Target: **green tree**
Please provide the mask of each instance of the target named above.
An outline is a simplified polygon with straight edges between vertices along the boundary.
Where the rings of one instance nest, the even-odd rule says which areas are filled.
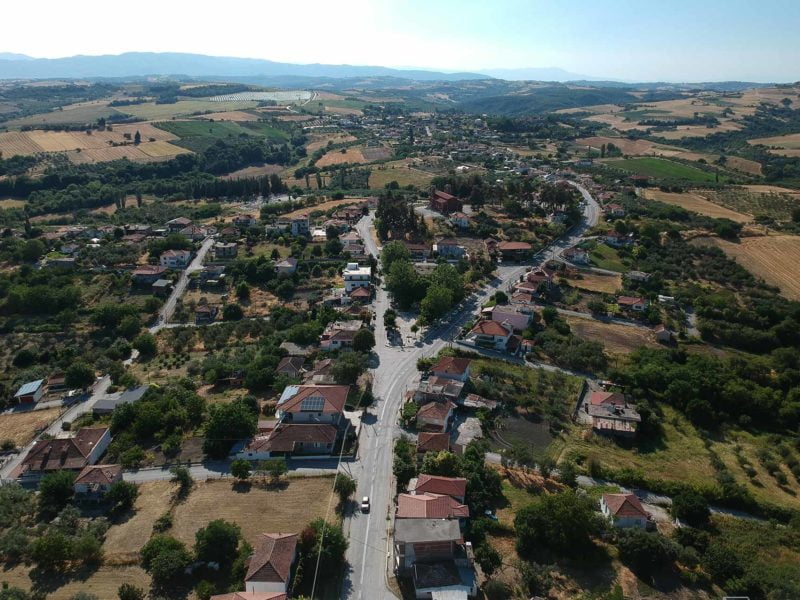
[[[128,583],[123,583],[118,589],[118,600],[145,600],[146,596],[145,590]]]
[[[86,362],[80,361],[75,361],[65,370],[65,385],[71,388],[85,388],[94,382],[95,378],[94,370]]]
[[[358,378],[367,368],[367,356],[361,352],[350,352],[342,355],[337,359],[331,368],[331,372],[337,384],[347,385],[351,385],[355,384]]]
[[[654,532],[650,533],[639,529],[633,529],[620,533],[618,544],[620,560],[640,577],[647,578],[655,572],[668,566],[674,561],[678,553],[678,546],[672,541],[658,533]]]
[[[236,292],[237,298],[241,301],[247,301],[250,297],[250,286],[244,280],[237,285]]]
[[[454,298],[451,290],[440,285],[431,285],[428,289],[420,304],[420,314],[429,322],[433,322],[442,316],[449,310],[453,303]]]
[[[230,565],[236,558],[241,532],[239,526],[220,519],[210,521],[206,527],[196,531],[195,554],[199,560],[207,562],[215,562],[221,565]]]
[[[193,484],[193,479],[188,469],[183,466],[175,466],[170,469],[172,476],[170,482],[178,484],[179,488],[178,492],[180,496],[185,496],[190,490]]]
[[[155,356],[157,350],[157,346],[155,338],[151,333],[146,332],[139,335],[133,340],[132,345],[142,356],[147,358]]]
[[[137,315],[128,315],[123,317],[117,329],[117,333],[121,336],[127,339],[132,339],[138,334],[142,327],[141,321]]]
[[[488,577],[491,577],[502,565],[502,556],[488,543],[483,543],[476,548],[475,553],[475,558],[484,574]]]
[[[230,303],[225,306],[223,310],[223,320],[228,321],[237,321],[242,319],[244,315],[243,310],[239,304],[234,303]]]
[[[448,450],[438,452],[426,452],[420,471],[427,474],[450,477],[456,477],[461,475],[462,468],[460,458]]]
[[[132,508],[138,496],[139,490],[137,485],[133,483],[124,481],[117,481],[112,484],[105,496],[105,500],[112,506],[112,510],[122,512],[126,511]]]
[[[405,427],[410,427],[416,420],[417,413],[419,408],[418,403],[411,401],[403,404],[401,411],[401,421]]]
[[[599,534],[601,526],[599,518],[594,509],[594,503],[588,497],[576,495],[572,490],[545,496],[519,510],[515,518],[514,525],[517,536],[517,550],[522,557],[532,557],[540,546],[548,546],[556,552],[564,554],[589,547],[593,536]]]
[[[309,524],[300,534],[299,549],[301,570],[303,574],[299,587],[303,590],[308,589],[310,592],[310,581],[315,572],[318,560],[319,567],[316,590],[324,589],[333,583],[340,576],[345,560],[345,554],[348,547],[348,541],[339,525],[325,522],[321,517]]]
[[[22,248],[21,255],[24,262],[36,262],[47,250],[47,249],[43,242],[37,239],[32,239],[25,242]]]
[[[687,490],[679,493],[673,498],[672,509],[673,516],[685,523],[693,527],[701,527],[707,525],[710,515],[710,511],[708,503],[703,496],[696,492]]]
[[[344,506],[350,496],[355,493],[357,486],[356,480],[349,476],[343,473],[338,473],[336,476],[336,480],[334,486],[335,491],[339,497],[340,506]]]
[[[352,347],[355,352],[369,353],[375,345],[375,337],[371,330],[365,327],[363,327],[354,334]]]
[[[287,473],[288,469],[286,462],[283,458],[271,458],[259,462],[258,469],[261,472],[265,475],[269,475],[274,483],[279,482],[282,476]]]
[[[386,287],[392,294],[394,300],[401,309],[409,309],[418,301],[423,297],[423,293],[424,287],[416,271],[409,261],[402,260],[396,260],[391,266],[386,276]]]
[[[416,462],[415,449],[412,443],[404,435],[395,442],[393,466],[393,471],[397,484],[398,491],[405,490],[411,478],[415,476],[416,472]]]
[[[244,459],[235,459],[231,464],[231,474],[236,478],[242,481],[249,479],[251,472],[251,463]]]
[[[393,263],[399,260],[409,262],[411,257],[408,250],[402,242],[397,241],[393,241],[383,246],[380,257],[383,270],[385,273],[389,271]]]
[[[56,530],[48,530],[45,534],[35,539],[30,547],[30,557],[40,568],[48,570],[61,567],[69,561],[73,553],[73,547],[71,539],[63,533]]]
[[[235,401],[229,404],[215,404],[210,407],[209,414],[205,429],[205,438],[203,444],[203,450],[210,457],[216,459],[225,458],[233,445],[238,441],[252,437],[257,431],[257,416],[247,405],[240,401]]]
[[[140,553],[142,568],[149,573],[157,584],[163,584],[183,576],[192,559],[191,555],[183,543],[170,536],[159,534],[154,536],[141,548]]]
[[[542,317],[547,325],[552,325],[558,317],[558,312],[555,308],[551,307],[547,307],[542,310]]]
[[[39,487],[39,512],[42,517],[47,520],[54,518],[72,499],[74,494],[73,485],[75,474],[69,471],[64,470],[46,474],[41,480]]]

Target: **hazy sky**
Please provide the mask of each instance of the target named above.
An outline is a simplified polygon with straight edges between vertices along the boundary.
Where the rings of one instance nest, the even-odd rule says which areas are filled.
[[[335,0],[231,0],[227,1],[147,0],[126,3],[104,0],[27,0],[3,3],[0,51],[17,52],[39,57],[58,57],[79,54],[114,54],[127,51],[171,51],[260,58],[290,62],[423,67],[446,70],[474,70],[491,68],[560,67],[579,74],[629,80],[699,81],[703,80],[800,81],[800,0]]]

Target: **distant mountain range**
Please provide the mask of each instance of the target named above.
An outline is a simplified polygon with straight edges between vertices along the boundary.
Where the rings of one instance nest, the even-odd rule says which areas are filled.
[[[565,70],[557,67],[534,67],[530,68],[513,68],[507,69],[501,68],[480,70],[479,73],[486,76],[508,80],[517,81],[541,81],[564,82],[581,80],[584,81],[606,81],[606,79],[574,73]]]
[[[156,75],[179,75],[191,77],[269,77],[284,76],[340,78],[361,77],[393,77],[421,81],[457,81],[471,79],[485,79],[486,75],[475,73],[449,73],[417,69],[396,69],[378,66],[367,66],[283,63],[260,59],[209,56],[196,54],[172,53],[132,52],[116,55],[86,56],[82,55],[55,59],[33,58],[18,54],[0,53],[0,79],[94,78],[123,78]]]

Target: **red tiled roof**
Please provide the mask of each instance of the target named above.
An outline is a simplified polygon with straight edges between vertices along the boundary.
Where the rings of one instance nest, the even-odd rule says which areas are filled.
[[[293,374],[301,370],[304,364],[305,360],[303,357],[294,357],[288,356],[281,359],[276,368],[276,372],[281,373],[289,373]]]
[[[450,357],[445,356],[440,358],[436,364],[431,367],[431,372],[437,373],[442,373],[450,375],[461,375],[465,373],[471,363],[471,360],[466,358]]]
[[[417,445],[417,452],[422,453],[430,451],[436,452],[449,450],[450,444],[450,435],[446,433],[420,432],[418,436]]]
[[[247,446],[245,450],[257,452],[263,451],[274,452],[293,452],[298,443],[308,444],[312,443],[329,444],[336,443],[337,431],[334,426],[327,424],[290,424],[281,424],[277,426],[264,436],[254,438]]]
[[[639,499],[634,494],[603,494],[603,500],[610,510],[612,515],[620,517],[648,517],[649,515],[644,509]]]
[[[449,413],[455,406],[450,400],[443,402],[430,402],[422,406],[417,413],[417,418],[422,417],[429,420],[433,420],[444,421],[447,417]]]
[[[436,190],[434,193],[434,197],[445,200],[453,200],[457,198],[453,195],[449,193],[442,191]]]
[[[159,275],[163,273],[167,270],[165,267],[158,265],[143,265],[138,267],[133,271],[133,275]]]
[[[264,533],[259,538],[254,552],[249,561],[245,581],[284,583],[288,581],[292,564],[295,557],[298,535],[291,533]]]
[[[353,289],[350,293],[350,298],[370,298],[371,294],[370,289],[364,286],[360,286]]]
[[[502,324],[492,320],[484,320],[479,322],[472,328],[471,332],[484,335],[499,336],[506,337],[510,333]]]
[[[590,404],[595,405],[611,404],[618,405],[623,405],[626,403],[624,394],[616,392],[598,392],[596,391],[591,393],[590,398]]]
[[[247,592],[243,591],[211,596],[209,600],[288,600],[286,593],[280,592]]]
[[[422,474],[418,478],[415,490],[418,494],[426,492],[437,494],[443,494],[451,496],[464,497],[466,493],[466,488],[467,482],[466,478],[456,477],[447,477]]]
[[[321,397],[324,401],[321,409],[313,412],[334,413],[339,413],[343,412],[350,387],[347,385],[305,385],[299,387],[296,394],[277,407],[283,412],[300,412],[302,401],[307,398],[312,397]]]
[[[504,241],[497,244],[497,249],[502,252],[505,251],[517,251],[530,250],[532,245],[524,242],[508,241]]]
[[[645,298],[639,297],[621,296],[617,298],[617,303],[623,305],[628,305],[641,304],[645,302]]]
[[[120,465],[96,465],[84,467],[73,483],[102,484],[110,484],[116,481],[121,473],[122,469]]]
[[[28,454],[23,462],[24,468],[28,470],[41,471],[69,469],[82,469],[87,463],[87,459],[91,451],[106,433],[109,428],[84,428],[79,430],[74,437],[45,440],[38,440]]]
[[[425,493],[421,494],[398,494],[397,518],[412,518],[445,519],[469,517],[469,510],[467,506],[458,502],[449,495]]]

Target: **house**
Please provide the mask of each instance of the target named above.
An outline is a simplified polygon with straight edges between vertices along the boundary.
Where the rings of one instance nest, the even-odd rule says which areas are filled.
[[[134,283],[151,285],[156,281],[160,279],[167,270],[167,266],[155,265],[143,265],[138,267],[132,272],[132,276]]]
[[[649,273],[634,270],[627,273],[627,278],[632,281],[643,282],[647,282],[651,278],[651,274]]]
[[[448,259],[460,259],[466,255],[466,250],[464,246],[458,244],[455,240],[447,238],[443,238],[434,244],[433,249],[440,257]]]
[[[281,593],[286,594],[291,585],[296,565],[298,535],[291,533],[263,533],[255,543],[255,550],[248,560],[245,578],[245,591],[252,593]]]
[[[312,385],[290,385],[285,388],[277,404],[276,417],[288,423],[310,423],[339,425],[341,421],[346,402],[350,389],[349,385]]]
[[[258,223],[258,219],[250,214],[241,214],[234,217],[232,221],[236,227],[245,228],[255,227]]]
[[[212,286],[217,285],[225,279],[225,273],[226,267],[223,265],[205,265],[199,274],[199,284]]]
[[[629,245],[632,243],[632,238],[628,235],[620,234],[614,231],[611,231],[601,237],[602,240],[605,244],[614,248],[617,248]]]
[[[430,255],[430,248],[427,244],[419,243],[414,243],[405,241],[401,241],[408,251],[411,259],[414,260],[426,260]]]
[[[292,274],[297,270],[298,260],[293,257],[289,257],[284,259],[276,264],[276,270],[280,276],[288,276]]]
[[[591,418],[593,430],[599,433],[625,437],[634,437],[642,418],[633,406],[628,404],[624,394],[613,392],[592,392],[588,402],[584,404],[585,411]]]
[[[160,265],[163,267],[173,269],[182,269],[187,267],[191,260],[191,253],[187,250],[175,250],[171,249],[162,253],[160,257]]]
[[[610,203],[612,204],[607,204],[604,208],[605,213],[610,216],[616,218],[621,218],[625,216],[625,209],[621,205],[614,203]]]
[[[195,309],[195,324],[198,325],[207,324],[215,321],[218,313],[218,307],[205,304],[203,305],[198,305]]]
[[[108,394],[104,397],[96,401],[92,408],[93,415],[107,415],[112,413],[114,409],[121,405],[134,403],[139,401],[149,389],[150,385],[142,385],[137,387],[128,389],[121,392],[116,392]]]
[[[356,247],[362,247],[362,240],[359,234],[355,231],[351,231],[339,237],[339,241],[342,243],[344,251],[351,251],[351,248]]]
[[[369,287],[356,287],[349,293],[349,300],[352,302],[359,302],[365,304],[371,301],[372,293]]]
[[[22,384],[14,395],[15,401],[21,404],[33,404],[39,401],[44,394],[45,386],[45,379],[40,379]]]
[[[449,216],[449,221],[451,225],[460,229],[465,229],[469,228],[470,224],[470,219],[465,213],[461,212],[455,212]]]
[[[512,307],[504,306],[494,306],[484,311],[484,314],[488,315],[492,321],[499,323],[504,323],[511,326],[515,332],[520,332],[527,329],[533,317],[531,313],[520,311]]]
[[[495,251],[500,254],[503,261],[518,261],[526,259],[530,255],[532,248],[530,244],[525,242],[509,241],[504,241],[496,244]]]
[[[170,233],[176,233],[191,225],[192,224],[192,220],[185,217],[178,217],[167,222],[166,225],[167,228]]]
[[[404,519],[394,522],[394,549],[395,569],[401,572],[406,572],[418,561],[432,562],[439,560],[453,559],[457,554],[457,547],[463,545],[463,541],[458,521],[445,519]]]
[[[57,257],[55,258],[47,259],[46,266],[55,268],[66,269],[74,269],[76,266],[76,259],[73,257]]]
[[[416,449],[419,456],[422,456],[428,452],[432,452],[449,451],[450,447],[450,437],[449,433],[439,432],[419,432],[417,440],[417,445]]]
[[[100,428],[81,428],[71,437],[56,438],[45,440],[41,439],[35,442],[32,448],[22,463],[22,474],[35,474],[63,470],[80,470],[89,465],[94,465],[105,451],[111,441],[111,435],[108,427]]]
[[[55,372],[47,378],[45,387],[46,387],[48,393],[52,393],[67,390],[65,373],[58,371],[60,372]]]
[[[471,359],[465,358],[442,356],[430,369],[432,375],[441,379],[453,379],[464,383],[469,380],[470,370]]]
[[[233,593],[228,593],[211,596],[209,600],[288,600],[287,594],[280,592],[231,592]]]
[[[431,376],[426,379],[421,380],[413,394],[413,399],[418,403],[424,403],[432,401],[450,401],[455,403],[460,397],[466,384],[456,379],[444,378],[435,376]]]
[[[288,376],[294,378],[300,377],[305,371],[304,367],[305,359],[301,357],[288,356],[281,359],[276,368],[276,373]]]
[[[466,493],[467,479],[462,477],[448,477],[425,474],[421,474],[418,478],[412,481],[409,487],[412,494],[421,494],[426,493],[442,495],[447,495],[462,503],[464,502]]]
[[[337,321],[328,324],[320,337],[320,347],[325,350],[349,349],[352,348],[354,338],[356,333],[362,326],[361,321],[351,320],[346,321]]]
[[[545,267],[543,268],[536,268],[526,273],[525,280],[528,282],[533,284],[538,287],[542,283],[549,287],[552,285],[552,282],[555,271],[554,271]]]
[[[242,449],[235,452],[236,457],[252,461],[263,460],[276,457],[305,456],[315,456],[330,455],[333,451],[338,435],[338,429],[334,425],[326,424],[297,424],[289,422],[282,422],[269,430],[263,435],[258,435],[250,440]]]
[[[364,204],[362,204],[340,208],[331,215],[333,219],[341,220],[350,225],[353,225],[360,220],[363,215],[364,217]]]
[[[429,208],[442,214],[447,215],[451,213],[463,211],[463,204],[458,198],[447,192],[436,190],[432,190],[431,197],[429,203]]]
[[[469,517],[469,508],[448,495],[437,494],[428,492],[421,492],[416,494],[399,494],[397,498],[397,504],[396,519],[410,518],[431,519],[463,519]]]
[[[294,236],[308,235],[310,230],[309,215],[304,213],[297,216],[279,219],[274,226],[270,225],[265,226],[268,233],[272,230],[284,231],[288,231]]]
[[[649,304],[648,300],[642,297],[619,296],[617,299],[617,304],[620,309],[625,310],[630,310],[638,312],[644,311],[648,308]]]
[[[672,342],[674,338],[674,333],[670,330],[666,328],[663,324],[659,324],[653,329],[655,338],[657,342],[661,343],[668,344]]]
[[[108,492],[113,484],[122,480],[122,469],[121,465],[111,464],[109,465],[88,465],[82,469],[74,481],[73,486],[75,494],[95,496],[101,496]]]
[[[455,409],[455,404],[448,400],[441,402],[434,401],[423,405],[419,409],[416,416],[416,421],[417,429],[423,431],[446,432],[448,428]]]
[[[460,404],[465,408],[476,410],[482,408],[492,411],[496,409],[499,403],[495,400],[488,399],[473,393],[469,393]]]
[[[493,320],[481,320],[465,335],[465,340],[479,346],[488,347],[496,350],[503,351],[507,349],[509,341],[513,333],[513,327],[505,323],[499,323]]]
[[[151,286],[151,290],[154,295],[162,297],[168,296],[171,290],[172,286],[172,281],[167,279],[157,279]]]
[[[226,243],[222,242],[218,242],[214,244],[213,250],[215,259],[235,258],[238,254],[238,244],[235,242],[230,242]]]
[[[194,225],[192,225],[180,230],[178,233],[189,240],[195,242],[200,241],[207,237],[209,232],[206,228]]]
[[[346,294],[348,294],[358,287],[369,287],[371,276],[371,267],[360,267],[357,262],[348,262],[343,272],[343,276]]]
[[[585,249],[578,247],[573,247],[567,249],[562,252],[562,257],[566,260],[572,263],[579,264],[587,264],[589,261],[589,256]]]
[[[650,514],[645,511],[638,497],[633,494],[603,494],[600,503],[601,510],[603,514],[615,527],[622,528],[639,528],[643,529],[647,528],[650,518]]]

